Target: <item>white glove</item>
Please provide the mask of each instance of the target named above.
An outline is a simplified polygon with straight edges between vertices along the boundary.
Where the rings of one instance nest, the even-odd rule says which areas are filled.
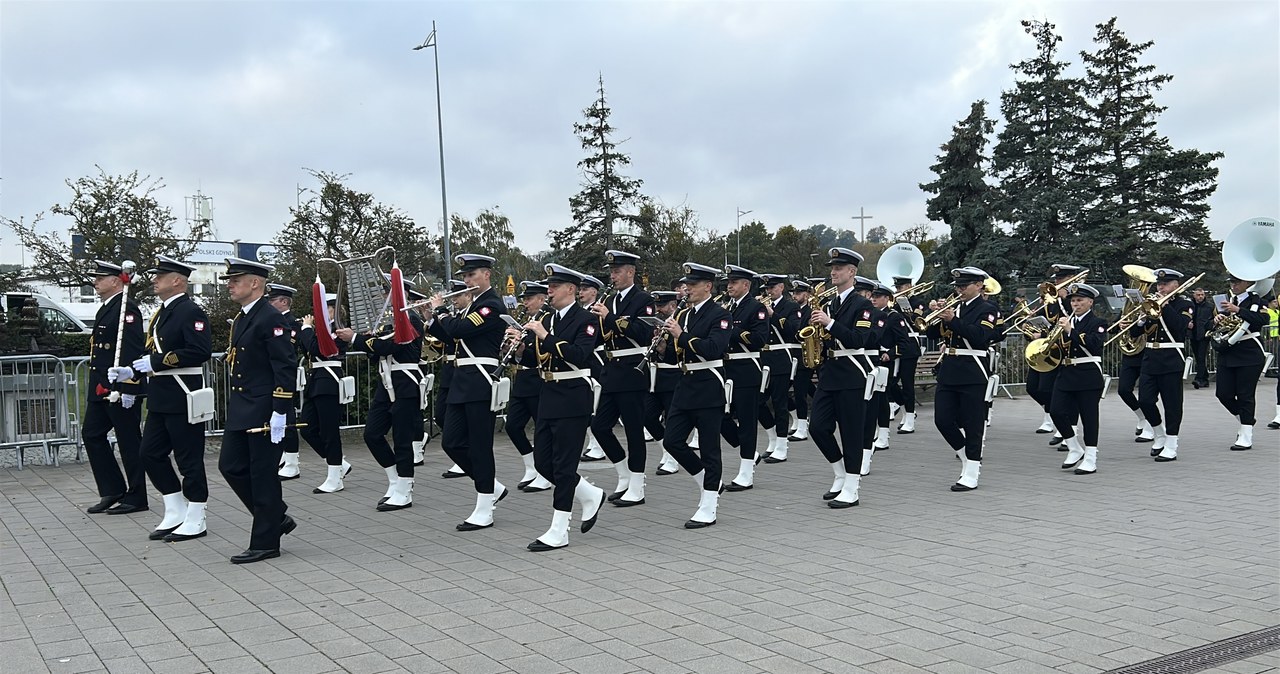
[[[131,394],[122,394],[120,398],[121,406],[125,409],[129,409],[135,404],[136,400],[136,396]]]
[[[150,358],[145,356],[134,361],[132,365],[133,370],[140,373],[149,373],[153,372],[153,368],[151,366]]]
[[[270,421],[270,436],[272,444],[278,444],[283,440],[285,433],[286,419],[286,415],[279,413],[273,412]]]
[[[108,368],[107,373],[108,382],[113,383],[120,381],[125,381],[133,379],[135,375],[134,371],[130,368],[121,366]]]

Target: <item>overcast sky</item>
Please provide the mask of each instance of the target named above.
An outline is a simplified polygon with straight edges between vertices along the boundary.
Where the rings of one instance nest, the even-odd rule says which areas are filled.
[[[441,214],[432,50],[412,51],[438,22],[448,206],[465,217],[495,205],[512,220],[518,244],[530,251],[549,247],[546,231],[569,223],[568,198],[579,189],[581,150],[571,126],[594,99],[597,74],[603,75],[615,127],[645,192],[669,205],[688,203],[712,229],[731,231],[739,207],[774,230],[785,224],[855,228],[859,207],[893,232],[927,220],[920,184],[934,177],[927,168],[975,99],[986,98],[996,119],[1000,93],[1013,85],[1009,64],[1033,56],[1035,43],[1018,26],[1021,18],[1049,19],[1064,37],[1062,55],[1082,74],[1078,52],[1093,49],[1094,26],[1114,15],[1132,42],[1155,41],[1145,60],[1174,77],[1156,99],[1168,108],[1158,126],[1175,147],[1225,152],[1208,224],[1218,239],[1246,217],[1280,215],[1280,4],[1274,0],[1191,2],[371,2],[82,2],[1,0],[0,10],[0,215],[29,218],[70,197],[63,180],[93,174],[95,162],[114,175],[137,170],[165,180],[161,200],[182,219],[185,198],[199,190],[212,197],[217,238],[267,241],[283,226],[307,168],[351,174],[349,184],[405,211],[421,225],[436,228]],[[0,231],[0,262],[18,262],[21,254],[11,231]],[[65,232],[68,222],[52,216],[44,226]]]

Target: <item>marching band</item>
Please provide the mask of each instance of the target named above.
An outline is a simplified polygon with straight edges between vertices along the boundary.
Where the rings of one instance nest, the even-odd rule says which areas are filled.
[[[356,397],[355,382],[342,368],[348,352],[364,353],[377,370],[363,436],[371,455],[387,473],[388,489],[373,507],[384,513],[411,508],[416,466],[424,464],[424,411],[431,400],[443,450],[453,464],[443,477],[470,477],[477,498],[472,512],[455,527],[463,533],[495,526],[494,509],[510,492],[497,478],[493,444],[498,419],[523,461],[521,492],[552,491],[551,527],[526,546],[537,553],[567,547],[574,506],[580,508],[580,533],[591,532],[606,501],[622,508],[646,503],[647,441],[659,441],[663,450],[655,475],[686,471],[698,485],[698,504],[683,527],[694,530],[716,525],[722,494],[754,489],[760,464],[788,463],[795,442],[811,439],[834,474],[822,500],[832,509],[856,507],[875,452],[889,448],[891,423],[902,413],[897,434],[917,433],[916,370],[927,343],[937,348],[934,425],[961,465],[954,493],[978,489],[992,400],[1000,389],[997,343],[1012,329],[1027,335],[1028,392],[1047,414],[1039,432],[1053,432],[1067,471],[1088,476],[1098,472],[1101,401],[1110,383],[1102,361],[1104,346],[1120,340],[1119,395],[1136,416],[1135,441],[1150,441],[1155,462],[1176,461],[1188,357],[1183,349],[1192,309],[1182,290],[1199,281],[1171,268],[1124,267],[1132,283],[1121,318],[1111,324],[1093,310],[1102,293],[1087,282],[1089,270],[1070,264],[1053,264],[1036,298],[1006,315],[993,300],[1002,289],[986,271],[970,265],[949,270],[952,295],[925,303],[921,268],[904,275],[859,276],[864,256],[846,247],[827,250],[828,278],[802,280],[726,264],[724,269],[688,262],[670,290],[645,291],[638,282],[641,257],[618,249],[604,253],[611,283],[557,264],[546,264],[544,279],[522,281],[520,317],[513,318],[493,284],[495,258],[471,253],[455,256],[460,278],[448,280],[444,290],[409,306],[414,290],[396,268],[384,277],[382,320],[347,325],[341,295],[326,295],[317,277],[312,316],[292,317],[293,288],[269,283],[271,266],[230,257],[223,278],[238,305],[227,350],[230,396],[218,467],[254,519],[248,548],[230,561],[246,564],[279,556],[281,536],[297,528],[282,498],[281,482],[299,477],[298,435],[324,460],[328,474],[313,494],[337,494],[350,471],[338,426],[342,408]],[[84,436],[100,499],[88,513],[123,514],[148,510],[144,473],[163,497],[164,511],[150,538],[174,543],[207,535],[203,423],[213,416],[213,395],[201,372],[212,351],[208,316],[185,292],[192,266],[162,255],[150,271],[163,306],[145,327],[138,306],[128,298],[128,263],[95,262],[95,287],[104,302],[94,332]],[[1266,318],[1256,282],[1267,274],[1233,271],[1211,334],[1218,355],[1216,397],[1239,426],[1231,451],[1253,448],[1257,384],[1271,358],[1261,338]],[[619,480],[610,493],[580,475],[579,461],[609,459]],[[114,430],[125,469],[122,475],[107,443],[106,431]],[[721,441],[738,450],[738,463],[723,464]],[[716,298],[717,280],[728,281],[725,292]]]

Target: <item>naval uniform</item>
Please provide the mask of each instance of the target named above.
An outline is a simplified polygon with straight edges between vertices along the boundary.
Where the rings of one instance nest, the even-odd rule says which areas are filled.
[[[348,344],[342,340],[334,338],[338,353],[330,357],[326,357],[320,353],[318,340],[314,329],[304,328],[298,332],[297,339],[309,365],[309,372],[303,394],[301,421],[305,426],[300,429],[301,436],[326,462],[327,466],[341,466],[343,457],[340,427],[342,416],[342,405],[340,401],[341,381],[344,375],[344,362]]]
[[[146,356],[153,371],[148,381],[147,415],[142,436],[141,452],[146,473],[157,490],[163,495],[179,492],[190,502],[205,503],[209,499],[204,457],[204,423],[187,423],[187,392],[204,388],[202,367],[212,355],[209,320],[204,310],[185,293],[169,298],[153,316],[150,325]],[[171,452],[182,476],[181,482],[169,458]]]
[[[1192,301],[1183,297],[1175,297],[1163,306],[1160,318],[1153,321],[1147,318],[1129,327],[1131,336],[1147,333],[1147,344],[1142,354],[1143,360],[1138,384],[1140,405],[1146,419],[1154,429],[1160,426],[1162,418],[1157,399],[1164,405],[1164,433],[1169,436],[1178,436],[1183,413],[1183,375],[1185,363],[1184,345],[1192,314]]]
[[[292,410],[297,378],[296,348],[289,319],[269,305],[264,296],[243,308],[233,318],[227,361],[230,387],[226,420],[219,459],[219,470],[228,484],[253,516],[249,550],[277,550],[280,546],[281,529],[287,509],[282,497],[282,487],[277,474],[284,443],[272,443],[269,432],[247,433],[249,429],[260,429],[269,425],[273,414],[287,415]]]
[[[901,405],[905,413],[914,413],[916,400],[915,387],[915,379],[918,362],[921,355],[920,341],[921,337],[915,329],[914,319],[916,314],[921,314],[925,305],[921,301],[913,303],[913,315],[907,316],[896,310],[890,312],[890,326],[895,335],[894,362],[887,391],[889,401]]]
[[[549,312],[540,320],[549,332],[544,339],[534,339],[532,346],[525,350],[541,368],[529,371],[540,376],[544,381],[537,403],[534,444],[535,469],[555,485],[552,498],[554,511],[571,511],[577,486],[581,479],[578,473],[581,451],[591,417],[593,394],[588,366],[595,348],[600,341],[599,321],[593,314],[572,301],[565,309]]]
[[[693,477],[703,470],[703,491],[718,491],[721,484],[722,465],[719,434],[725,406],[724,387],[724,357],[731,339],[732,319],[728,311],[709,298],[699,305],[682,310],[675,316],[683,331],[674,341],[675,348],[666,350],[664,359],[681,367],[681,377],[673,394],[663,447]],[[694,429],[698,430],[701,458],[686,442]]]
[[[394,467],[399,478],[414,478],[414,443],[422,429],[421,383],[423,376],[419,366],[424,330],[421,318],[415,312],[407,311],[408,316],[415,333],[414,339],[404,344],[396,344],[393,327],[387,326],[373,334],[356,333],[352,339],[352,349],[364,351],[371,361],[376,363],[380,379],[370,403],[363,435],[363,439],[378,464],[385,469]],[[387,442],[386,435],[390,430],[393,444]]]
[[[986,419],[985,393],[990,374],[987,350],[995,334],[998,308],[979,296],[957,306],[954,318],[948,323],[939,322],[928,328],[929,337],[941,340],[942,355],[936,370],[938,382],[935,399],[935,425],[953,451],[964,450],[964,456],[968,461],[981,462]]]
[[[534,445],[525,433],[525,429],[529,421],[533,420],[536,432],[540,396],[543,388],[543,383],[535,350],[530,346],[525,346],[516,364],[516,370],[512,378],[510,397],[507,407],[504,431],[521,456],[526,456],[534,452]],[[547,313],[545,309],[531,320],[539,320]],[[530,335],[524,338],[526,345],[532,344],[532,336]]]
[[[121,292],[105,302],[97,311],[90,346],[87,402],[82,427],[82,436],[100,498],[114,497],[120,503],[142,509],[148,506],[143,460],[140,453],[142,400],[146,393],[145,380],[109,383],[106,369],[131,363],[142,355],[145,347],[142,316],[137,303],[127,303],[119,363],[115,359],[116,340],[120,327],[120,305],[125,293]],[[108,402],[109,391],[99,393],[99,387],[138,397],[127,410],[121,404]],[[108,439],[108,432],[114,429],[124,471],[123,476]]]
[[[814,389],[814,370],[805,366],[801,349],[797,349],[794,355],[796,362],[796,368],[792,383],[792,400],[797,420],[808,421],[810,404]],[[812,313],[812,308],[808,302],[798,304],[793,311],[792,321],[797,333],[809,324],[809,319]]]
[[[762,377],[761,350],[769,338],[769,323],[766,310],[755,297],[748,295],[731,303],[730,308],[732,334],[724,357],[726,378],[734,381],[730,413],[722,417],[721,434],[728,444],[739,449],[740,459],[755,461],[760,433],[757,425]]]
[[[1039,404],[1047,414],[1051,412],[1052,399],[1057,372],[1056,368],[1048,372],[1042,372],[1032,369],[1028,369],[1026,389],[1029,395]],[[1060,317],[1071,314],[1069,308],[1064,308],[1061,298],[1056,298],[1052,301],[1045,304],[1033,314],[1043,316],[1048,322],[1050,327],[1046,329],[1046,334],[1057,322]],[[1062,429],[1058,428],[1054,434],[1060,436]]]
[[[300,377],[297,371],[301,369],[298,356],[304,355],[298,341],[297,337],[302,325],[301,320],[294,316],[291,311],[280,312],[297,350],[295,354],[295,394],[290,408],[287,414],[287,424],[284,438],[280,444],[283,453],[298,455],[300,444],[300,433],[296,427],[297,413],[301,406],[302,390],[298,389],[297,381]]]
[[[787,439],[790,426],[790,418],[787,401],[789,391],[792,387],[792,369],[800,355],[800,346],[797,342],[796,334],[803,325],[797,322],[799,305],[785,294],[771,305],[772,314],[768,319],[768,338],[760,356],[760,365],[769,367],[770,373],[766,391],[761,397],[757,415],[762,428],[774,428],[777,437]]]
[[[610,462],[616,464],[624,459],[624,451],[612,428],[621,420],[627,442],[625,456],[630,473],[643,473],[646,465],[645,416],[645,398],[649,389],[648,372],[637,369],[652,339],[653,328],[638,317],[645,316],[652,317],[654,313],[652,297],[636,284],[617,291],[607,301],[609,313],[598,321],[602,329],[605,359],[601,374],[601,392],[599,404],[591,424],[592,434]]]
[[[1247,291],[1241,295],[1230,297],[1230,303],[1240,307],[1237,314],[1247,325],[1244,335],[1233,345],[1227,345],[1225,340],[1217,345],[1219,351],[1217,363],[1216,396],[1229,413],[1239,417],[1241,426],[1253,426],[1256,422],[1256,388],[1266,360],[1266,353],[1261,341],[1262,328],[1268,323],[1268,317],[1261,312],[1265,306],[1256,294]]]
[[[1084,447],[1097,447],[1099,435],[1099,408],[1104,381],[1101,359],[1107,331],[1106,321],[1091,311],[1081,316],[1071,316],[1072,329],[1069,334],[1065,333],[1064,361],[1059,365],[1051,405],[1051,413],[1055,426],[1066,442],[1075,436],[1074,424],[1078,418],[1082,428]]]
[[[656,346],[649,367],[652,379],[650,395],[646,399],[646,428],[655,440],[662,441],[665,437],[665,427],[675,389],[681,377],[679,365],[667,361],[659,355],[674,351],[674,341],[670,334],[664,331],[659,338],[662,348],[661,353]]]
[[[826,314],[835,321],[828,329],[831,337],[823,343],[824,358],[818,369],[818,379],[810,421],[810,435],[828,463],[834,464],[842,460],[846,475],[859,476],[862,465],[864,425],[867,412],[867,402],[864,396],[866,381],[871,369],[865,350],[872,347],[878,352],[878,345],[873,342],[871,333],[873,308],[869,300],[855,292],[852,285],[829,304]],[[839,443],[834,435],[838,424],[840,434]]]
[[[493,446],[495,413],[490,410],[493,386],[496,381],[499,351],[507,325],[500,316],[507,313],[502,299],[491,287],[476,296],[464,316],[454,317],[441,306],[428,330],[443,341],[455,343],[455,369],[450,384],[442,430],[442,449],[467,474],[472,477],[477,493],[494,495],[495,469]]]

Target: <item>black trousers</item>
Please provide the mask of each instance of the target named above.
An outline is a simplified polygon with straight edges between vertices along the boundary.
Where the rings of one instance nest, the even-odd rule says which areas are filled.
[[[1235,367],[1218,367],[1215,392],[1218,399],[1228,412],[1234,415],[1239,415],[1241,424],[1249,426],[1256,424],[1256,386],[1262,374],[1262,364]]]
[[[1193,354],[1195,371],[1194,381],[1203,385],[1208,383],[1209,377],[1207,362],[1207,357],[1209,340],[1196,340],[1192,339],[1190,343]]]
[[[759,396],[759,403],[757,413],[757,418],[762,428],[774,428],[777,436],[786,438],[790,428],[790,415],[788,409],[788,393],[792,386],[789,370],[785,372],[770,372],[770,381],[765,394]]]
[[[938,384],[935,396],[935,425],[944,439],[953,450],[964,449],[966,458],[973,461],[982,461],[982,441],[985,430],[986,408],[985,398],[986,386],[982,384],[956,385],[950,384]]]
[[[342,409],[337,395],[325,395],[308,398],[304,403],[300,420],[307,425],[300,430],[301,437],[331,466],[341,465],[343,456],[340,428],[340,421],[342,417]]]
[[[120,501],[128,505],[146,506],[148,501],[144,468],[140,450],[141,440],[141,415],[142,399],[138,398],[130,409],[102,400],[87,401],[82,431],[82,437],[100,497],[121,496]],[[114,452],[108,439],[108,432],[114,428],[124,473],[122,474]]]
[[[1051,414],[1055,425],[1064,440],[1075,436],[1074,425],[1077,419],[1081,422],[1084,446],[1097,448],[1099,433],[1099,411],[1102,389],[1078,390],[1066,391],[1059,389],[1053,393]]]
[[[140,449],[145,472],[161,495],[181,491],[188,501],[201,503],[208,502],[208,489],[204,458],[205,442],[203,424],[188,424],[186,413],[163,413],[148,411],[144,427]],[[182,476],[180,481],[169,458],[171,452]],[[273,470],[278,470],[278,457]]]
[[[535,470],[553,483],[553,510],[568,512],[572,511],[574,493],[580,479],[578,469],[583,446],[591,416],[585,416],[535,420],[534,446],[533,449]]]
[[[734,387],[730,413],[723,416],[720,429],[721,437],[732,447],[738,448],[742,459],[754,459],[758,448],[759,432],[757,416],[760,404],[758,386]]]
[[[1140,402],[1135,392],[1141,371],[1141,358],[1122,357],[1118,378],[1118,394],[1122,401],[1132,410],[1140,410]]]
[[[908,413],[915,412],[916,399],[915,394],[915,379],[918,362],[918,358],[900,358],[895,363],[888,386],[888,400],[903,406],[904,411]]]
[[[722,406],[689,410],[676,408],[669,409],[665,438],[663,442],[664,449],[692,476],[704,471],[703,490],[718,491],[721,485],[722,469],[720,438],[719,432],[724,414]],[[700,448],[698,453],[686,443],[694,428],[698,431]]]
[[[1161,413],[1157,405],[1157,399],[1163,404],[1165,431],[1167,435],[1178,435],[1183,414],[1183,380],[1181,371],[1155,375],[1143,371],[1139,379],[1139,402],[1145,418],[1154,427],[1162,422]]]
[[[399,477],[413,478],[414,474],[413,444],[422,430],[422,419],[419,397],[398,395],[396,401],[392,403],[386,389],[379,386],[368,411],[363,438],[375,460],[384,468],[395,466]],[[393,445],[388,443],[385,437],[389,430],[392,435]]]
[[[447,405],[449,387],[440,387],[437,392],[436,397],[433,403],[433,420],[437,426],[443,430],[445,412]]]
[[[539,397],[512,397],[509,401],[506,413],[506,420],[504,426],[504,431],[522,457],[534,452],[535,447],[524,431],[531,418],[535,423],[535,434],[537,426],[537,408],[539,401]]]
[[[282,444],[272,444],[268,433],[249,434],[245,431],[225,431],[223,437],[219,460],[219,470],[230,487],[253,516],[249,549],[262,550],[279,549],[281,524],[287,508],[282,498],[282,487],[277,472],[282,453]]]
[[[626,458],[628,467],[631,472],[644,472],[646,461],[646,445],[644,437],[644,401],[645,391],[629,391],[625,392],[601,393],[599,403],[590,425],[591,431],[610,462],[617,463]],[[627,450],[624,451],[613,430],[620,418],[627,442]]]
[[[797,368],[795,378],[792,384],[794,408],[798,419],[807,420],[809,416],[810,402],[813,396],[814,389],[813,376],[813,370],[804,367],[800,364]]]
[[[1026,389],[1028,393],[1046,412],[1050,412],[1054,386],[1056,379],[1056,371],[1046,372],[1040,372],[1033,369],[1028,369],[1028,375]]]
[[[818,389],[814,395],[809,429],[811,438],[830,464],[843,459],[846,473],[856,475],[860,473],[862,463],[864,427],[867,401],[863,399],[863,386],[852,389],[830,390]],[[835,434],[838,425],[841,439],[837,442]]]
[[[675,391],[662,391],[648,394],[645,399],[645,427],[653,438],[660,441],[665,438],[665,420]]]
[[[441,444],[446,453],[473,481],[477,494],[495,494],[495,461],[493,451],[495,416],[490,410],[488,401],[447,404],[446,409]]]

